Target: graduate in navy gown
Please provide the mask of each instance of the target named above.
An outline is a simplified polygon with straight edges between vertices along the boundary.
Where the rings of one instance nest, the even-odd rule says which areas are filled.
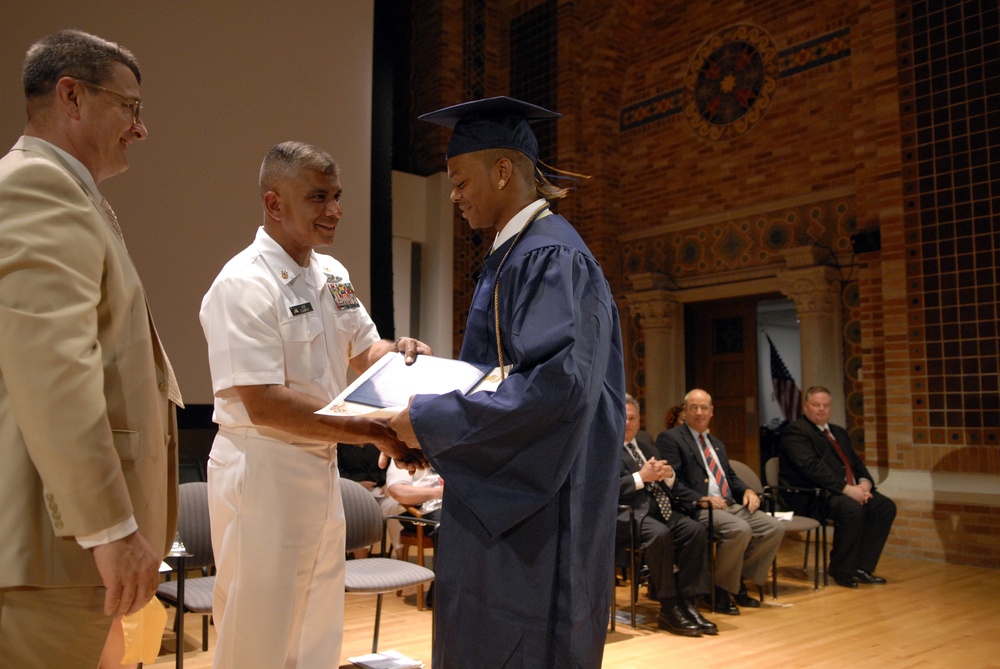
[[[433,658],[434,669],[514,667],[600,667],[613,592],[612,577],[621,435],[624,431],[624,367],[618,312],[602,270],[573,226],[549,208],[547,198],[565,195],[537,170],[537,142],[527,120],[560,115],[510,98],[490,98],[452,107],[420,117],[455,129],[446,155],[453,200],[472,228],[498,234],[480,276],[469,314],[460,359],[472,362],[511,367],[495,392],[417,396],[391,423],[400,438],[421,449],[445,481],[435,585],[436,634]]]

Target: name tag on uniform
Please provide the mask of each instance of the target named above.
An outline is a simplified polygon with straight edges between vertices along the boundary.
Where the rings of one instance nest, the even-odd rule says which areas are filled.
[[[351,282],[337,282],[331,281],[326,284],[334,299],[338,310],[344,310],[358,308],[361,306]]]
[[[288,309],[290,309],[291,315],[296,316],[314,311],[311,303],[307,302],[302,304],[292,306]]]

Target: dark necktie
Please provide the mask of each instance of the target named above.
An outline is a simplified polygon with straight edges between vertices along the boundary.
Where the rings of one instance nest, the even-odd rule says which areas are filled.
[[[645,484],[656,501],[664,521],[670,518],[672,511],[672,507],[669,497],[664,490],[662,483],[657,481]],[[644,465],[645,460],[634,442],[628,442],[625,445],[628,452],[636,462],[640,468]]]
[[[824,432],[832,447],[842,462],[845,468],[846,477],[848,485],[856,485],[856,480],[850,462],[841,447],[839,443],[832,434],[829,429],[825,429]]]
[[[705,459],[709,467],[709,471],[714,478],[719,488],[721,496],[725,499],[731,499],[730,489],[726,478],[711,446],[707,443],[703,433],[699,433],[699,441],[703,451]]]

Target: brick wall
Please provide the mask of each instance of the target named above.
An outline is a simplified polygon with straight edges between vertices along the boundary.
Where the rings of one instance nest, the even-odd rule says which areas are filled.
[[[595,0],[558,0],[558,66],[558,167],[595,175],[558,206],[589,242],[617,293],[624,293],[626,273],[720,272],[775,263],[783,249],[810,243],[827,246],[843,266],[845,392],[851,428],[867,462],[890,480],[894,471],[942,472],[993,477],[988,503],[955,503],[917,497],[898,499],[899,516],[887,550],[899,555],[998,566],[1000,542],[1000,409],[997,405],[997,331],[1000,237],[991,218],[1000,210],[1000,122],[997,5],[979,1],[878,0],[862,2]],[[463,22],[472,3],[480,9],[485,42],[484,95],[506,94],[509,20],[537,4],[527,0],[428,0],[420,5],[415,50],[423,50],[413,78],[418,112],[433,108],[428,96],[449,104],[468,97]],[[759,31],[773,86],[768,104],[746,128],[719,139],[707,139],[698,125],[687,86],[694,56],[715,36],[742,23]],[[461,330],[472,287],[471,277],[485,247],[458,221],[456,225],[456,322]],[[626,366],[640,396],[644,374],[640,336],[630,318],[622,326],[631,352]],[[881,230],[881,251],[851,257],[849,235],[867,227]],[[981,110],[982,131],[956,123],[958,110]],[[444,136],[429,128],[420,149],[443,152]],[[702,241],[684,222],[712,218]],[[972,301],[973,311],[943,311],[942,301]],[[977,62],[983,65],[984,86],[971,82]],[[993,167],[992,178],[975,164],[984,159]],[[732,211],[765,212],[745,221]],[[941,320],[950,316],[960,327],[945,329]],[[969,226],[956,225],[948,217],[966,216]],[[724,245],[711,237],[729,233]]]
[[[1000,567],[1000,554],[997,549],[997,536],[1000,525],[1000,508],[980,505],[960,504],[925,501],[904,500],[897,504],[897,516],[891,535],[891,543],[887,550],[899,556],[989,567]]]

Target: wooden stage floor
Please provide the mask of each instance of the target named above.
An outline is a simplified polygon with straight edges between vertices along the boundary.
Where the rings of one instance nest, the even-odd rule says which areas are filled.
[[[832,584],[817,591],[801,569],[803,543],[786,536],[779,554],[779,599],[770,599],[769,590],[761,609],[746,609],[740,616],[708,615],[720,628],[718,637],[685,638],[656,630],[657,604],[640,595],[638,629],[631,629],[628,622],[628,587],[617,587],[618,620],[616,633],[609,633],[602,666],[612,669],[647,669],[654,667],[713,669],[761,666],[792,668],[841,669],[845,667],[981,669],[1000,665],[1000,570],[889,557],[883,557],[877,573],[890,581],[886,586],[861,586],[855,591]],[[413,592],[385,596],[379,650],[394,649],[431,665],[431,611],[416,611]],[[346,658],[370,652],[374,619],[375,595],[348,596],[346,603],[342,667],[353,667]],[[191,614],[186,617],[184,666],[188,669],[210,669],[215,640],[215,629],[211,626],[209,652],[201,652],[201,617]],[[161,669],[175,666],[174,639],[169,631],[165,635],[164,649],[154,666]]]

